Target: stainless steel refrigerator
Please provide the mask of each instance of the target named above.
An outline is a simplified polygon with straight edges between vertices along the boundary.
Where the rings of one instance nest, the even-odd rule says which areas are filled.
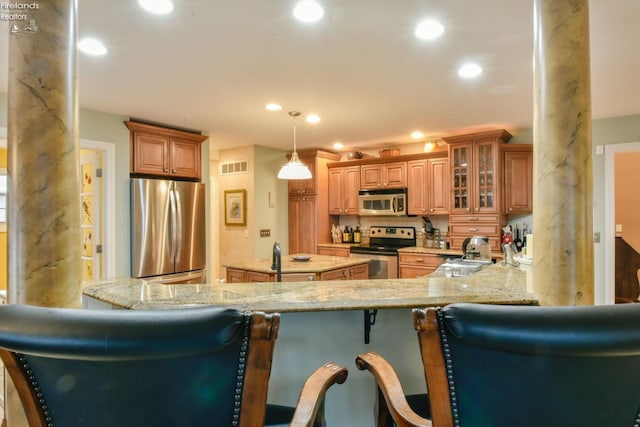
[[[193,182],[155,179],[132,178],[131,183],[131,234],[132,276],[165,283],[205,283],[205,274],[206,247],[205,240],[205,184]]]

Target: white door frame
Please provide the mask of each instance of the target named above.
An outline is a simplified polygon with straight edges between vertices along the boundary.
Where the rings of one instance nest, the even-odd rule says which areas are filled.
[[[103,235],[103,259],[104,277],[115,277],[115,246],[116,248],[115,228],[115,144],[113,143],[80,138],[79,143],[80,148],[92,149],[103,152],[103,222],[104,226]],[[0,147],[6,147],[7,129],[0,126]]]
[[[115,144],[111,143],[80,138],[79,144],[81,149],[89,149],[102,152],[102,168],[103,172],[102,176],[103,192],[102,209],[103,213],[102,217],[104,226],[102,243],[103,247],[103,277],[115,277],[115,217]]]
[[[604,188],[604,237],[605,279],[601,286],[600,292],[604,297],[604,304],[615,304],[615,196],[615,154],[623,152],[640,152],[640,142],[629,142],[631,143],[609,144],[604,146],[605,152],[605,169],[604,173],[605,177]]]

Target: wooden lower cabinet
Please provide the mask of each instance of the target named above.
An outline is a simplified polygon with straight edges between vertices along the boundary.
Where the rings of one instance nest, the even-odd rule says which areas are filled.
[[[361,265],[353,266],[321,273],[320,274],[320,280],[361,280],[368,279],[368,264],[363,264]]]
[[[291,282],[312,281],[317,280],[316,277],[317,275],[314,273],[284,273],[286,274],[282,274],[282,282]]]
[[[318,245],[317,252],[319,255],[336,256],[349,257],[350,255],[350,249],[347,247],[330,247]]]
[[[293,196],[289,198],[289,253],[294,254],[315,254],[317,250],[318,237],[316,231],[318,229],[317,225],[318,205],[316,196]]]
[[[268,282],[272,281],[271,276],[270,274],[266,273],[247,271],[246,274],[246,282]]]
[[[488,237],[493,252],[501,252],[501,241],[502,229],[507,223],[506,215],[496,214],[469,214],[465,215],[450,215],[449,219],[450,235],[450,249],[462,249],[463,242],[466,238],[474,236],[483,236]]]
[[[411,278],[423,276],[433,273],[445,260],[446,258],[436,254],[410,253],[399,253],[399,264],[400,278]]]
[[[319,273],[310,272],[302,273],[282,273],[282,282],[294,282],[324,280],[355,280],[368,279],[369,266],[365,263],[349,267],[341,268]],[[226,273],[226,281],[229,283],[269,282],[274,282],[276,279],[276,272],[271,273],[259,272],[231,268],[227,268]]]

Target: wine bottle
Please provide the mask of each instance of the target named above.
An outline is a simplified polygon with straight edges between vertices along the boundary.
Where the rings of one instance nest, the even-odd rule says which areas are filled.
[[[520,252],[521,251],[523,246],[523,242],[520,237],[520,233],[519,224],[516,224],[515,227],[515,236],[514,243],[518,252]]]

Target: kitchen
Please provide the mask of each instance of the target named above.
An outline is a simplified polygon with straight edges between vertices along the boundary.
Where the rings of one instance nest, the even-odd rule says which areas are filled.
[[[253,248],[252,258],[268,257],[274,240],[279,240],[286,247],[286,223],[279,208],[287,203],[286,190],[281,183],[268,183],[266,172],[276,170],[280,166],[291,140],[287,132],[285,116],[268,116],[269,128],[281,133],[279,149],[258,145],[248,145],[241,148],[227,148],[222,145],[225,139],[222,134],[216,134],[214,142],[206,141],[202,144],[203,153],[211,153],[208,160],[205,155],[202,164],[203,180],[211,182],[207,211],[211,217],[207,224],[208,245],[207,249],[208,259],[207,265],[212,277],[225,277],[219,266],[227,260],[242,258],[246,253],[246,247]],[[81,137],[107,142],[116,146],[116,158],[113,167],[115,212],[129,213],[128,178],[128,133],[121,123],[129,117],[111,113],[104,113],[92,109],[80,108]],[[626,116],[621,112],[594,121],[594,146],[631,141],[637,133],[635,116]],[[249,213],[246,228],[224,226],[221,217],[222,211],[222,190],[221,184],[228,188],[247,188]],[[368,153],[377,156],[379,149],[394,146],[395,139],[403,155],[422,152],[425,145],[421,142],[413,143],[403,135],[383,141],[372,132],[371,120],[357,122],[349,118],[357,139],[369,141],[363,144],[370,146]],[[114,275],[130,275],[130,250],[127,243],[130,229],[126,216],[120,214],[116,220],[115,230],[106,230],[114,234],[115,249],[113,258],[107,261]],[[226,158],[230,163],[242,159],[253,161],[255,168],[250,171],[251,176],[239,177],[235,185],[232,178],[219,176],[219,168]],[[532,131],[528,126],[506,127],[514,136],[510,144],[533,143]],[[595,156],[595,199],[603,201],[605,192],[600,185],[603,180],[603,159]],[[320,128],[301,128],[300,145],[309,144],[318,137]],[[435,113],[438,109],[442,110],[444,97],[438,97],[439,102],[425,104],[426,110],[420,113],[423,118],[443,115]],[[158,114],[146,115],[148,119],[171,125],[175,123],[171,113],[167,116]],[[449,124],[450,128],[463,126],[467,119],[464,114],[453,115],[459,117]],[[612,18],[595,4],[593,14],[603,20]],[[594,229],[603,231],[602,215],[596,211],[596,223]],[[253,208],[271,205],[275,208],[263,209],[257,219],[253,217]],[[518,8],[512,11],[512,17],[530,14],[530,10]],[[433,221],[439,229],[446,229],[447,224],[435,217]],[[140,20],[137,13],[121,14],[123,18]],[[259,238],[260,230],[271,230],[270,238]],[[242,118],[245,123],[265,119],[254,116]],[[604,282],[603,271],[596,271],[597,283]],[[402,224],[421,228],[420,220],[406,224],[410,219]],[[624,5],[617,10],[607,12],[628,16],[623,11]],[[82,60],[85,67],[95,67],[83,56]],[[83,80],[87,82],[89,73],[86,68],[83,72]],[[262,204],[262,197],[255,194],[264,194],[269,202]],[[617,29],[621,28],[622,19],[615,19]],[[348,224],[352,218],[347,217],[340,220]],[[300,89],[301,81],[292,86]],[[85,15],[91,5],[84,6]],[[6,126],[3,113],[1,125]],[[254,137],[254,143],[263,139]],[[628,114],[635,111],[626,109]],[[430,109],[437,105],[436,111]]]
[[[273,200],[275,202],[273,206],[278,206],[280,202],[276,199],[275,201],[270,198],[264,197],[267,198],[267,205],[271,204]],[[260,208],[265,205],[259,204],[261,205],[255,206],[257,212],[258,211],[259,213]],[[221,209],[217,209],[215,214],[213,212],[212,215],[214,215],[219,215]],[[240,239],[238,240],[242,241],[243,235],[239,235]],[[120,117],[118,121],[120,122],[119,125],[122,126],[121,121],[122,121]],[[266,196],[269,192],[265,193],[260,193]],[[121,212],[125,212],[129,210],[124,209],[126,210],[121,210]],[[259,229],[257,230],[262,230],[263,228],[257,228]],[[513,131],[513,128],[509,130]],[[264,228],[265,229],[265,230],[270,228]],[[211,235],[214,236],[213,232]],[[214,169],[212,168],[212,170],[216,170]],[[244,187],[240,187],[238,188],[242,188]],[[252,230],[256,230],[255,228]],[[253,196],[256,197],[257,199],[257,196]],[[87,114],[86,112],[85,115]],[[123,178],[118,178],[121,179]],[[274,194],[275,196],[275,191]],[[214,211],[209,211],[212,212]],[[218,223],[220,222],[215,222]]]

